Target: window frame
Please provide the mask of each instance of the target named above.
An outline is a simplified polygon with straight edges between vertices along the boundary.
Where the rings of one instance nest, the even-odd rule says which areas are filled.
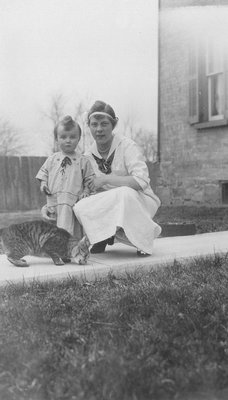
[[[208,37],[206,41],[206,72],[208,87],[208,121],[210,121],[223,120],[225,115],[225,102],[224,79],[224,61],[223,50],[221,45],[218,45],[217,50],[218,48],[218,52],[216,55],[216,59],[214,63],[212,61],[214,67],[211,71],[210,68],[210,47],[212,44],[212,49],[216,48],[215,47],[214,38],[210,37]],[[218,77],[221,76],[222,78],[222,106],[223,112],[222,114],[212,115],[212,109],[211,111],[212,101],[212,96],[211,98],[212,90],[212,78],[214,77]],[[217,69],[215,65],[218,58],[219,60]],[[212,51],[212,60],[214,55]]]
[[[188,90],[189,100],[189,120],[190,124],[194,124],[198,122],[199,122],[199,53],[198,44],[196,38],[194,38],[189,48],[188,72],[189,76],[189,86]],[[191,106],[195,103],[196,107],[195,106],[195,113],[191,111],[193,111],[194,107]],[[194,88],[195,90],[195,95],[194,92]]]
[[[211,37],[208,37],[204,40],[199,42],[196,37],[193,37],[189,52],[189,123],[197,129],[209,128],[212,127],[228,125],[227,112],[227,81],[227,73],[226,69],[227,61],[224,55],[223,47],[219,46],[220,50],[219,51],[220,56],[219,59],[219,68],[214,64],[215,68],[210,71],[209,66],[209,46],[211,46]],[[223,113],[216,115],[212,115],[212,109],[211,111],[212,101],[211,95],[212,87],[212,77],[222,75],[222,93],[221,91],[222,107]],[[191,61],[192,63],[191,54],[195,51],[196,55],[196,62],[197,64],[195,68],[197,76],[195,76],[196,82],[195,86],[197,89],[194,97],[191,98],[191,86],[193,77],[191,73],[192,69]],[[195,116],[191,115],[191,105],[194,100],[195,102],[197,109]]]
[[[228,206],[228,196],[227,191],[228,193],[228,182],[227,180],[223,180],[218,183],[220,183],[221,193],[221,204],[225,206]],[[225,195],[227,194],[227,196]]]

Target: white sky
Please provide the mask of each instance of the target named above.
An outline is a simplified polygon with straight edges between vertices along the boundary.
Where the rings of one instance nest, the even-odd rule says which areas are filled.
[[[109,102],[121,119],[134,115],[134,121],[140,126],[156,131],[157,121],[157,54],[158,0],[0,0],[1,19],[0,33],[0,117],[6,118],[22,132],[27,132],[33,139],[41,137],[43,133],[49,134],[51,126],[43,116],[41,110],[47,111],[52,95],[61,91],[68,100],[66,113],[72,113],[74,103],[89,98],[89,106],[97,99]]]

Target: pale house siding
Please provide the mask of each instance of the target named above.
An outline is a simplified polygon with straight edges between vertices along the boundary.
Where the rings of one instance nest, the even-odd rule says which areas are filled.
[[[204,25],[205,21],[203,13],[197,15],[193,10],[191,19],[191,13],[179,5],[201,4],[197,1],[172,1],[161,0],[160,5],[160,98],[160,176],[157,181],[156,193],[160,196],[163,204],[194,204],[217,205],[222,204],[222,198],[221,181],[228,181],[228,126],[199,129],[189,123],[189,49],[193,39],[192,33],[198,30],[198,37],[205,34]],[[178,7],[171,7],[174,3]],[[225,94],[228,99],[227,89]],[[193,25],[197,29],[192,29]]]

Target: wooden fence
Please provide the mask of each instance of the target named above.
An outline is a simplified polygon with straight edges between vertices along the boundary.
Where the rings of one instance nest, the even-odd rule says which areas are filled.
[[[39,183],[35,178],[38,171],[47,157],[6,157],[2,156],[0,159],[0,212],[17,211],[26,211],[39,209],[46,203],[45,195],[40,192],[40,187]],[[153,164],[150,162],[147,163],[152,186],[154,190],[156,186],[157,177],[159,173],[159,164]]]
[[[39,209],[45,202],[45,196],[40,192],[39,183],[35,178],[36,174],[47,157],[14,157],[10,156],[8,157],[2,156],[0,159],[0,212]]]

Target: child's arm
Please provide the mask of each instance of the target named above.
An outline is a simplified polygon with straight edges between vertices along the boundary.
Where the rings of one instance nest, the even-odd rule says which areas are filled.
[[[36,176],[36,179],[38,179],[40,183],[40,188],[41,192],[45,193],[47,195],[51,195],[51,193],[48,186],[48,178],[49,172],[48,172],[50,167],[49,166],[49,158],[48,158],[41,167]]]
[[[46,204],[42,207],[41,212],[42,219],[44,219],[45,221],[52,222],[56,222],[56,215],[52,214],[51,215],[48,209],[47,204]]]
[[[45,193],[47,195],[51,195],[51,193],[46,182],[45,181],[41,181],[40,188],[41,192]]]
[[[48,186],[48,179],[50,167],[50,156],[44,163],[41,167],[36,176],[36,178],[40,183],[40,190],[48,196],[52,195]],[[42,207],[41,211],[41,215],[44,220],[51,222],[56,222],[56,216],[55,214],[51,212],[51,208],[47,206],[47,204]]]

